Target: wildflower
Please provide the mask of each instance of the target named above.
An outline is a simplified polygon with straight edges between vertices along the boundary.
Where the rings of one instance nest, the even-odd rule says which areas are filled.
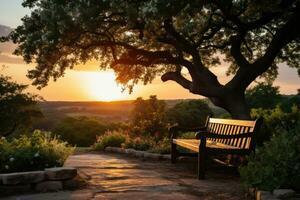
[[[11,162],[13,162],[15,160],[12,156],[9,160]]]
[[[39,157],[39,152],[38,152],[34,154],[34,157]]]

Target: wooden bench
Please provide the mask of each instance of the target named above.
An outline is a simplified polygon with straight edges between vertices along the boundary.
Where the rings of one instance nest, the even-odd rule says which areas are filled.
[[[206,122],[205,127],[197,128],[186,128],[175,126],[170,128],[171,138],[171,162],[174,163],[176,162],[176,158],[181,155],[188,155],[183,153],[179,153],[176,147],[177,145],[188,149],[192,151],[197,152],[198,160],[198,179],[205,179],[205,161],[208,153],[227,154],[231,154],[246,155],[250,153],[254,150],[255,146],[255,141],[253,138],[258,131],[262,123],[262,118],[254,121],[246,120],[220,119],[208,117]],[[196,132],[195,139],[178,139],[177,136],[179,131],[186,132]]]

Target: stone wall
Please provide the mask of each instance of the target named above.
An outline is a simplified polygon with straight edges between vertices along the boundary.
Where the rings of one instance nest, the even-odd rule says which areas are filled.
[[[171,158],[170,154],[166,154],[164,155],[156,153],[152,153],[144,151],[140,151],[132,149],[125,149],[117,147],[106,147],[105,150],[107,152],[120,153],[125,154],[138,158],[142,158],[158,160],[170,160]]]
[[[48,168],[43,171],[39,171],[21,172],[14,173],[0,174],[0,197],[10,195],[31,192],[49,192],[58,191],[63,189],[68,190],[77,188],[79,185],[78,181],[74,178],[77,176],[77,169],[69,167],[58,167],[56,168]]]

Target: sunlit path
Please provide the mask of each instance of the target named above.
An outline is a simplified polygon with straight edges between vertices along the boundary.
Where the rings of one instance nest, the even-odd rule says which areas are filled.
[[[88,184],[87,188],[82,190],[30,195],[25,195],[17,199],[22,200],[28,199],[32,200],[39,199],[47,200],[53,199],[57,200],[64,199],[129,199],[133,200],[146,199],[186,199],[190,200],[197,199],[245,199],[242,188],[236,176],[231,172],[224,172],[224,169],[219,169],[208,170],[209,178],[203,181],[197,180],[194,167],[194,163],[187,164],[179,163],[173,166],[166,161],[144,161],[116,154],[85,153],[85,154],[74,155],[69,158],[66,165],[78,167],[80,176],[86,180]],[[8,200],[16,199],[16,197],[12,197]]]

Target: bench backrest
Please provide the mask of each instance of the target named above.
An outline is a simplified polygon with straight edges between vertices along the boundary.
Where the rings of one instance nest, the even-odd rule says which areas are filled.
[[[234,146],[243,149],[253,149],[255,145],[254,141],[253,136],[258,130],[261,125],[262,121],[261,119],[255,120],[256,121],[246,120],[222,119],[214,118],[208,118],[206,122],[207,131],[210,133],[225,135],[236,135],[246,133],[250,133],[250,136],[245,138],[239,138],[221,139],[209,138],[209,137],[206,139],[210,140],[228,145]]]

